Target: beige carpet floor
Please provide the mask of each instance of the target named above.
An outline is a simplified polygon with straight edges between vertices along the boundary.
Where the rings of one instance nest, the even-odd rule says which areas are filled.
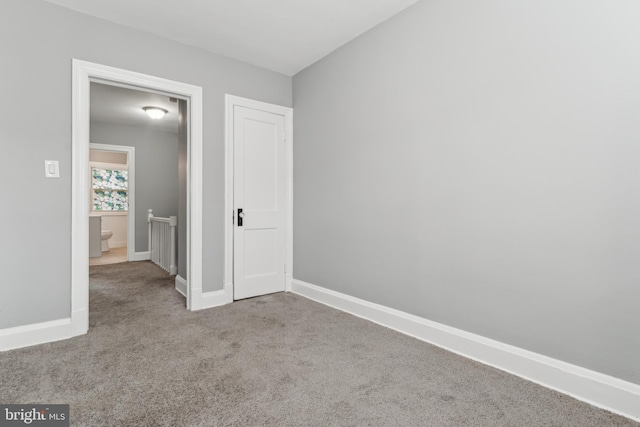
[[[0,403],[70,403],[72,425],[95,426],[639,426],[632,421],[385,328],[293,294],[282,293],[241,301],[222,307],[195,312],[185,311],[183,298],[173,288],[173,279],[149,261],[90,267],[90,329],[87,336],[0,353]]]

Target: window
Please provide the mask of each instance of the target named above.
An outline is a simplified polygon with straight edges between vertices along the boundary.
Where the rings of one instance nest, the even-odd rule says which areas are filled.
[[[128,209],[128,174],[127,170],[107,169],[92,167],[92,211],[115,211],[126,212]]]

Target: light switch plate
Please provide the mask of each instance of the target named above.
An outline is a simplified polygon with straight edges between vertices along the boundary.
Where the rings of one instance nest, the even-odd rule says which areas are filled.
[[[50,178],[58,178],[60,177],[59,172],[59,161],[53,160],[46,160],[44,161],[45,165],[45,177]]]

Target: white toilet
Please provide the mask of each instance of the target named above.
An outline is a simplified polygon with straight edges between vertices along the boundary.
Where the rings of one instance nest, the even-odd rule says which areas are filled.
[[[109,230],[103,230],[101,233],[101,250],[102,252],[106,252],[110,250],[109,246],[108,241],[113,235],[113,232]]]

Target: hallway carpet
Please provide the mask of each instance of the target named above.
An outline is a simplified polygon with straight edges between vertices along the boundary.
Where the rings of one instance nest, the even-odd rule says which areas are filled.
[[[0,353],[0,403],[70,403],[72,425],[95,426],[635,426],[639,424],[524,380],[294,294],[281,293],[237,302],[223,307],[194,312],[184,309],[184,298],[174,290],[173,279],[149,261],[90,267],[90,333],[68,340]]]

